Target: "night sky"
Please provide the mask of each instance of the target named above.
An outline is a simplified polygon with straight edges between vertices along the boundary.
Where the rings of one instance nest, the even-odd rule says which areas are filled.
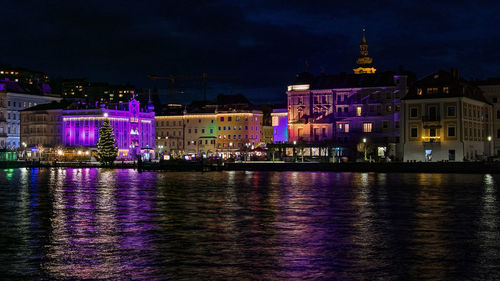
[[[371,1],[85,1],[2,1],[2,38],[0,63],[42,71],[54,78],[58,76],[68,78],[87,77],[92,81],[119,84],[130,83],[141,88],[149,88],[154,86],[145,74],[199,75],[204,72],[215,77],[208,85],[209,99],[220,93],[242,93],[255,103],[285,103],[285,86],[293,81],[296,73],[304,71],[308,60],[310,73],[325,73],[352,72],[358,54],[362,28],[366,27],[370,53],[378,70],[397,70],[400,65],[421,77],[436,70],[457,67],[465,78],[485,78],[500,75],[500,33],[497,27],[500,13],[500,4],[495,1]],[[180,102],[202,98],[201,82],[178,82],[175,90],[183,93]],[[157,87],[167,88],[167,82],[160,82]]]

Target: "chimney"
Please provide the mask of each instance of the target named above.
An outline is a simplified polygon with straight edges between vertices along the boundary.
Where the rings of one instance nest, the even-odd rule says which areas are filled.
[[[458,69],[454,68],[451,68],[451,74],[453,79],[455,80],[459,80],[459,73]]]

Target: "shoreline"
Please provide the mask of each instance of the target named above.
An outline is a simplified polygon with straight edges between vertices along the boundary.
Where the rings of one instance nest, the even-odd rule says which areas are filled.
[[[140,165],[131,163],[117,164],[109,167],[94,163],[80,163],[66,162],[54,164],[52,163],[37,163],[33,164],[24,162],[0,162],[0,169],[25,168],[95,168],[118,169],[137,169],[141,171],[168,171],[191,172],[230,171],[312,171],[339,172],[365,172],[388,173],[454,173],[483,174],[487,173],[500,174],[500,162],[402,162],[380,163],[304,163],[298,162],[294,163],[274,162],[250,162],[224,163],[224,165],[204,164],[199,162],[169,163],[144,163]]]

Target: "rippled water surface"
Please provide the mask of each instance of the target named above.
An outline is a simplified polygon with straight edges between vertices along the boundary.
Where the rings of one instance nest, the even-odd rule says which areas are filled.
[[[225,172],[203,173],[139,172],[132,170],[66,169],[14,170],[0,170],[0,271],[6,279],[95,280],[163,280],[320,279],[427,279],[438,280],[467,279],[500,279],[500,229],[498,184],[500,175],[338,173],[316,172]]]

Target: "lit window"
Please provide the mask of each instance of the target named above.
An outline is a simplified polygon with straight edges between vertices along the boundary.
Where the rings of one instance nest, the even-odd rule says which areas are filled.
[[[449,87],[443,87],[443,93],[448,94],[449,92]]]
[[[362,112],[362,107],[358,106],[356,109],[356,116],[361,116]]]
[[[422,90],[423,89],[419,88],[417,90],[417,95],[422,95]]]
[[[363,132],[372,132],[372,123],[370,122],[365,122],[367,123],[363,123]]]
[[[273,116],[272,119],[272,126],[279,126],[279,120],[277,116]]]
[[[438,88],[427,88],[427,93],[429,94],[433,94],[438,92]]]

